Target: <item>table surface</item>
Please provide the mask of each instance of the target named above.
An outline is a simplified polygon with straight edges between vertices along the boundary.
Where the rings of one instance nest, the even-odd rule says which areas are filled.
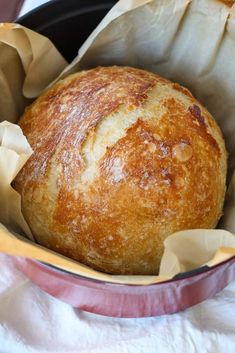
[[[235,353],[235,281],[213,298],[180,313],[153,318],[135,319],[129,319],[109,318],[83,312],[57,300],[38,289],[35,285],[15,268],[10,257],[0,254],[0,353],[34,353],[38,352],[69,353],[77,352],[112,353],[118,352],[131,353],[147,352],[151,353],[160,352],[215,353],[220,352]],[[21,15],[47,1],[39,0],[26,0],[21,10]]]

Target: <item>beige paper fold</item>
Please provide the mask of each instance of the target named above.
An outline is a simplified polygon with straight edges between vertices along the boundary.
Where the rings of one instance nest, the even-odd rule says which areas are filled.
[[[78,70],[100,65],[130,65],[156,72],[189,88],[199,100],[207,106],[222,128],[229,153],[229,169],[231,182],[227,194],[223,219],[219,226],[235,234],[235,176],[232,176],[235,164],[235,106],[234,94],[235,90],[235,72],[234,68],[235,46],[235,8],[226,6],[222,1],[213,0],[121,0],[113,8],[80,49],[77,58],[60,73],[60,78]],[[23,239],[18,239],[2,226],[0,232],[1,239],[0,250],[8,253],[31,257],[84,276],[113,282],[137,284],[149,284],[168,279],[178,273],[207,264],[214,265],[235,255],[235,236],[224,230],[194,230],[175,233],[166,239],[165,244],[166,249],[161,263],[160,276],[111,276],[93,270]],[[14,121],[27,103],[24,98],[23,93],[29,98],[36,96],[52,81],[66,64],[54,48],[47,50],[48,41],[34,33],[18,26],[3,26],[4,30],[9,29],[6,37],[0,28],[0,100],[0,118]],[[3,50],[7,57],[11,58],[15,73],[10,75],[8,66],[2,57]],[[12,205],[20,212],[19,201],[11,200],[8,192],[8,200],[3,202]],[[53,71],[49,64],[55,55],[58,60],[53,61]],[[17,143],[11,148],[21,148],[17,137]],[[37,56],[38,60],[32,59],[32,51]],[[21,43],[17,50],[13,49],[19,42]],[[12,180],[8,176],[3,180]],[[9,211],[9,218],[14,219]],[[1,108],[3,101],[7,104]],[[0,189],[0,200],[2,200],[2,194]],[[15,79],[16,88],[12,83]],[[43,66],[44,72],[40,72]]]
[[[224,247],[231,248],[230,257],[235,255],[235,236],[229,232],[221,229],[211,230],[206,230],[196,229],[194,230],[177,232],[167,238],[164,242],[165,248],[165,252],[161,262],[161,266],[160,271],[161,275],[167,275],[172,277],[178,273],[192,270],[205,264],[210,265],[213,258],[213,266],[218,258],[218,256],[214,259],[215,254],[219,248],[222,255]],[[227,256],[219,259],[223,261],[227,259]]]
[[[16,122],[23,111],[25,106],[30,103],[29,99],[38,96],[61,71],[67,64],[67,63],[51,42],[45,37],[17,24],[0,24],[0,113],[0,121],[7,120],[12,122]]]
[[[32,239],[33,239],[30,229],[25,221],[21,211],[21,199],[19,194],[12,188],[11,183],[19,171],[26,162],[32,153],[33,152],[22,132],[19,126],[5,121],[0,124],[0,195],[0,200],[1,204],[0,211],[0,221],[9,226],[14,230],[20,232]]]

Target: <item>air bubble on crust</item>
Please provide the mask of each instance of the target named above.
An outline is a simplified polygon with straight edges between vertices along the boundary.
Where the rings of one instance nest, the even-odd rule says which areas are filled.
[[[172,150],[173,154],[174,157],[181,162],[186,162],[190,159],[191,159],[193,152],[192,147],[188,144],[184,142],[180,142],[174,146]]]

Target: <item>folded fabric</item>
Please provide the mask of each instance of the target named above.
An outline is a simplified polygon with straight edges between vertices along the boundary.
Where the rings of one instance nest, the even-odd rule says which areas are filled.
[[[19,14],[19,16],[21,16],[35,8],[49,1],[52,1],[50,0],[25,0],[23,5]]]

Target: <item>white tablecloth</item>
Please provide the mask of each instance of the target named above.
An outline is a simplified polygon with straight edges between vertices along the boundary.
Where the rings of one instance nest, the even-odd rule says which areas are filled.
[[[0,259],[0,353],[31,353],[35,352],[46,353],[50,352],[57,353],[89,352],[96,353],[138,353],[142,352],[151,353],[175,352],[180,353],[215,353],[219,352],[230,353],[235,353],[235,282],[231,283],[227,288],[213,298],[180,313],[172,315],[153,318],[135,319],[123,319],[109,318],[83,312],[59,301],[41,291],[13,266],[11,258],[1,254]],[[45,1],[26,0],[22,13]]]
[[[231,283],[227,288],[213,298],[180,313],[176,314],[152,318],[128,319],[110,318],[83,312],[55,299],[41,291],[13,266],[10,257],[0,254],[0,353],[34,353],[38,352],[69,353],[81,352],[88,353],[157,353],[174,353],[215,353],[219,352],[230,353],[235,353],[235,282]]]
[[[28,12],[35,8],[36,7],[41,5],[51,0],[25,0],[20,12],[19,16],[23,15]],[[65,1],[67,0],[63,0]]]

